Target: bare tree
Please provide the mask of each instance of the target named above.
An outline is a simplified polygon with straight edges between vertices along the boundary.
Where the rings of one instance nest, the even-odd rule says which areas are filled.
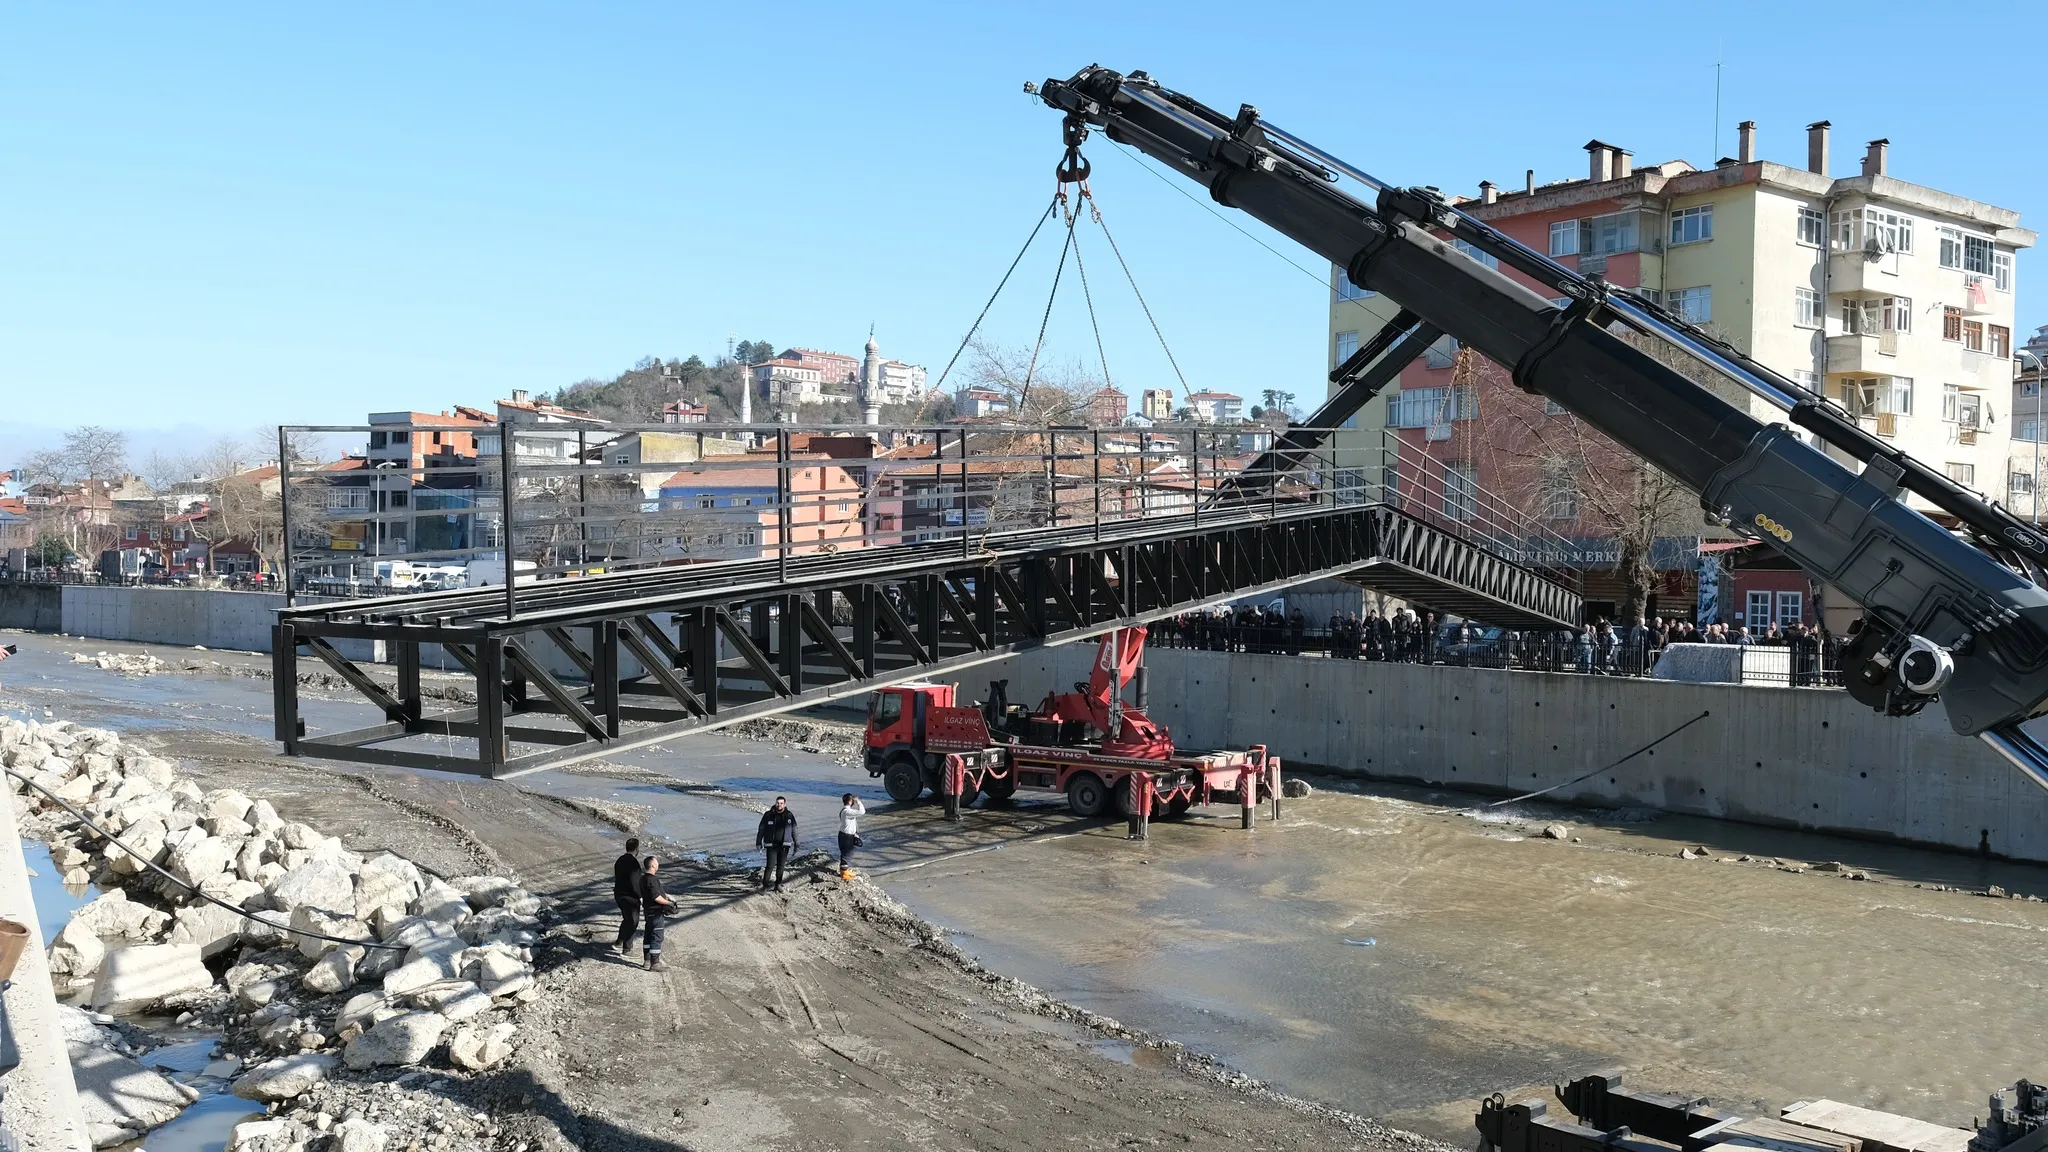
[[[1005,348],[978,336],[969,346],[973,358],[968,363],[966,376],[970,386],[997,392],[1008,400],[1014,421],[1029,424],[1075,424],[1084,422],[1089,410],[1088,399],[1103,386],[1075,361],[1053,361],[1022,348]]]
[[[1532,518],[1574,535],[1612,538],[1617,552],[1612,566],[1624,585],[1618,616],[1626,622],[1643,613],[1657,577],[1653,551],[1658,537],[1697,534],[1701,521],[1697,498],[1673,477],[1622,447],[1577,416],[1513,386],[1507,370],[1465,348],[1454,361],[1453,384],[1486,397],[1480,414],[1462,432],[1474,442],[1463,447],[1470,457],[1491,463],[1488,485],[1496,495]],[[1655,356],[1659,348],[1646,341],[1638,346]]]

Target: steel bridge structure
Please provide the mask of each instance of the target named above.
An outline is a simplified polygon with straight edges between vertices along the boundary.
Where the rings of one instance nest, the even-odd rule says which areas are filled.
[[[1450,476],[1428,483],[1428,460],[1345,460],[1340,438],[1297,430],[1229,463],[1195,434],[1147,431],[1133,445],[1106,431],[969,432],[891,433],[927,445],[829,465],[859,469],[860,509],[840,533],[825,512],[848,506],[799,432],[771,427],[733,432],[751,451],[701,457],[656,488],[657,498],[604,508],[585,494],[565,503],[560,494],[651,467],[588,445],[634,433],[578,428],[573,458],[559,462],[518,446],[521,440],[564,441],[561,430],[507,428],[497,478],[500,544],[550,560],[495,586],[290,605],[279,613],[273,644],[276,735],[288,754],[506,778],[658,743],[686,734],[960,670],[1017,653],[1328,579],[1346,580],[1443,612],[1521,629],[1573,627],[1581,614],[1578,594],[1536,561],[1563,545]],[[606,541],[684,501],[697,519],[764,527],[752,556],[683,563],[650,547],[626,561],[590,550],[593,524]],[[300,671],[308,661],[329,670],[361,697],[367,723],[352,730],[310,733],[301,718]],[[426,668],[465,672],[475,703],[449,704],[422,691]],[[906,531],[904,518],[919,504],[951,504],[929,531]],[[638,540],[674,543],[687,526],[672,517]],[[762,487],[761,505],[733,496],[745,483]],[[1397,491],[1360,478],[1390,476],[1405,466]],[[397,677],[371,673],[372,656],[392,665]]]

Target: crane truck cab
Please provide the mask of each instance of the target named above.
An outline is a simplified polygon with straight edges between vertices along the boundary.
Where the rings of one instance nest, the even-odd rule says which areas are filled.
[[[871,695],[864,744],[864,764],[871,776],[880,776],[891,798],[904,804],[915,800],[927,789],[939,793],[947,755],[960,755],[970,769],[987,766],[1002,754],[979,707],[957,705],[957,685],[914,682],[880,688]],[[1006,799],[1013,787],[1008,780],[988,779],[987,790],[993,799]],[[968,804],[982,790],[969,785],[974,791],[961,797]]]

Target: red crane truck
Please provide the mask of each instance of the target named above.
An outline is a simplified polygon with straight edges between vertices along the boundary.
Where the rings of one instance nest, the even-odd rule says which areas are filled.
[[[1064,793],[1074,814],[1090,818],[1116,811],[1142,825],[1155,811],[1175,819],[1197,804],[1234,803],[1249,828],[1253,807],[1270,799],[1278,816],[1282,762],[1259,744],[1245,751],[1184,752],[1174,748],[1169,733],[1121,697],[1142,659],[1146,628],[1118,628],[1103,638],[1088,682],[1077,684],[1073,693],[1049,693],[1034,711],[1006,703],[1006,681],[995,681],[980,707],[959,704],[954,684],[908,683],[879,689],[871,696],[863,759],[870,776],[880,776],[891,799],[908,804],[928,792],[947,803],[949,816],[984,794],[994,803],[1006,802],[1020,790]]]

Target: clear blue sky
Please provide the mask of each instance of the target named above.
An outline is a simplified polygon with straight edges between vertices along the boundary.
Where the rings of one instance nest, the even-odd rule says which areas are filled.
[[[1764,157],[1803,165],[1805,122],[1833,119],[1837,173],[1852,171],[1864,139],[1889,136],[1893,174],[2020,210],[2031,227],[2048,229],[2048,160],[2043,157],[2043,4],[1978,3],[1950,30],[1924,5],[1867,2],[1828,15],[1781,3],[1392,6],[1233,4],[775,4],[9,5],[0,46],[0,268],[0,437],[14,445],[84,421],[148,428],[360,421],[369,410],[441,408],[615,373],[641,356],[720,352],[729,335],[857,351],[872,322],[887,354],[941,368],[1050,192],[1059,121],[1020,86],[1094,62],[1151,73],[1219,108],[1250,100],[1277,122],[1387,178],[1455,189],[1583,174],[1588,137],[1620,143],[1644,163],[1731,153],[1735,121],[1756,118]],[[1193,385],[1321,397],[1325,314],[1320,265],[1278,241],[1311,279],[1221,224],[1098,140],[1094,188]],[[1173,382],[1148,328],[1100,243],[1086,250],[1113,377],[1129,389]],[[990,317],[994,339],[1030,343],[1056,251],[1048,243]],[[1077,295],[1055,313],[1053,352],[1094,358]],[[2048,320],[2041,256],[2020,259],[2021,330]],[[1713,143],[1715,60],[1724,61],[1719,154]]]

